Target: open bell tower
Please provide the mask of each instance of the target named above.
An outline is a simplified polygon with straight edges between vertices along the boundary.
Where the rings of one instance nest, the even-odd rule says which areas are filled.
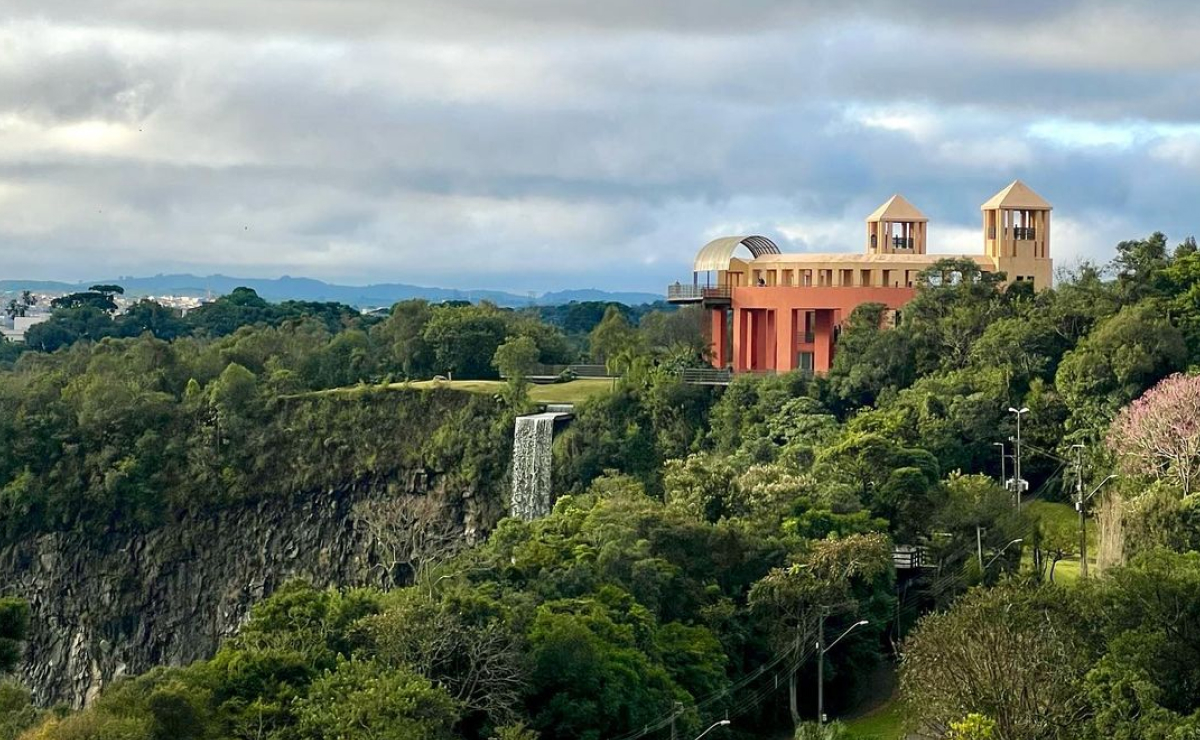
[[[981,206],[985,254],[993,261],[996,270],[1005,273],[1010,283],[1031,281],[1037,289],[1049,287],[1052,281],[1052,261],[1050,257],[1050,219],[1052,206],[1031,189],[1019,180],[1015,180]]]
[[[894,195],[867,218],[867,241],[866,250],[868,254],[926,254],[926,235],[928,219],[914,206],[901,195]]]

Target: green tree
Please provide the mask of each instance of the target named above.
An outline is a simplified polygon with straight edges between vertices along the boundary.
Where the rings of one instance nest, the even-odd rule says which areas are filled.
[[[189,334],[192,328],[181,317],[178,312],[149,299],[143,299],[129,307],[116,322],[116,332],[118,336],[135,337],[147,332],[159,339],[170,341]]]
[[[664,665],[652,659],[638,642],[638,631],[649,632],[648,614],[634,604],[632,614],[617,616],[602,602],[591,598],[548,603],[540,607],[529,634],[534,666],[531,706],[535,707],[532,724],[544,740],[593,740],[622,734],[645,725],[671,709],[674,701],[688,696],[674,683]]]
[[[1055,384],[1071,414],[1067,422],[1068,429],[1077,438],[1097,438],[1118,409],[1131,401],[1164,377],[1183,368],[1186,352],[1183,335],[1150,303],[1123,308],[1117,315],[1105,321],[1073,350],[1066,354],[1056,374]]]
[[[948,369],[962,368],[968,364],[972,347],[990,325],[1009,311],[998,289],[1005,277],[999,273],[983,272],[972,259],[948,258],[940,260],[920,274],[917,294],[903,309],[901,325],[913,340],[917,373],[925,373],[937,368]]]
[[[425,378],[433,373],[434,351],[425,340],[424,333],[427,325],[434,311],[426,300],[417,299],[400,302],[394,305],[387,320],[372,329],[372,336],[390,348],[393,361],[406,378]]]
[[[1032,588],[1015,583],[994,588],[972,590],[946,612],[925,615],[905,644],[901,669],[901,692],[905,701],[928,729],[943,735],[968,712],[994,718],[996,737],[1020,740],[1073,737],[1083,713],[1081,682],[1095,656],[1082,630],[1079,609],[1068,593],[1054,587]]]
[[[888,310],[885,305],[877,303],[864,303],[854,309],[840,334],[832,366],[827,376],[828,387],[841,409],[847,410],[874,405],[884,391],[895,391],[909,386],[916,379],[914,350],[908,332],[885,328],[883,324]]]
[[[307,694],[297,701],[295,709],[297,717],[295,736],[307,740],[451,740],[453,727],[458,718],[457,707],[447,694],[427,679],[404,668],[386,668],[375,662],[344,659],[331,671],[314,681]]]
[[[610,306],[605,312],[604,317],[589,334],[589,348],[592,359],[600,363],[607,363],[627,351],[636,354],[641,352],[641,337],[622,312],[614,306]]]
[[[495,377],[492,361],[497,349],[505,340],[508,331],[505,320],[494,306],[485,304],[478,306],[456,307],[441,306],[435,309],[423,332],[423,339],[433,350],[436,369],[464,379],[471,379]]]
[[[0,598],[0,674],[13,670],[19,661],[21,653],[21,644],[27,637],[29,622],[29,607],[25,601],[11,597]]]
[[[499,372],[501,376],[506,378],[515,385],[522,385],[536,366],[540,355],[539,350],[533,338],[528,336],[509,337],[506,342],[497,348],[491,363]]]

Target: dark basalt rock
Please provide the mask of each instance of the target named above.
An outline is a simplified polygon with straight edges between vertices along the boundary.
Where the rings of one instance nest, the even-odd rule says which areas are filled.
[[[0,592],[28,599],[32,613],[31,632],[19,675],[42,706],[62,701],[77,707],[90,702],[105,685],[122,676],[138,674],[158,665],[182,665],[212,656],[222,639],[233,634],[248,617],[251,607],[291,578],[304,578],[319,586],[393,586],[411,575],[388,568],[378,539],[354,513],[354,504],[398,497],[421,499],[426,525],[457,533],[468,544],[477,540],[498,519],[498,511],[468,490],[455,490],[446,478],[426,471],[410,471],[393,480],[234,506],[210,513],[194,515],[140,534],[114,534],[103,539],[64,532],[33,537],[0,550]]]

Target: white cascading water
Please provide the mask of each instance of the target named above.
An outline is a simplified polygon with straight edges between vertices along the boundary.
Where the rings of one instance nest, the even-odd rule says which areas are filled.
[[[555,420],[561,413],[543,413],[518,417],[515,422],[513,460],[513,476],[510,509],[511,516],[529,521],[548,515],[553,505],[551,488],[552,446]]]

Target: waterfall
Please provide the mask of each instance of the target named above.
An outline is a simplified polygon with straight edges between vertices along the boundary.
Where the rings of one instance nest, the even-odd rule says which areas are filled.
[[[548,515],[553,505],[551,487],[552,445],[555,421],[562,413],[549,412],[518,417],[515,424],[514,438],[512,488],[510,511],[511,516],[528,521]]]

